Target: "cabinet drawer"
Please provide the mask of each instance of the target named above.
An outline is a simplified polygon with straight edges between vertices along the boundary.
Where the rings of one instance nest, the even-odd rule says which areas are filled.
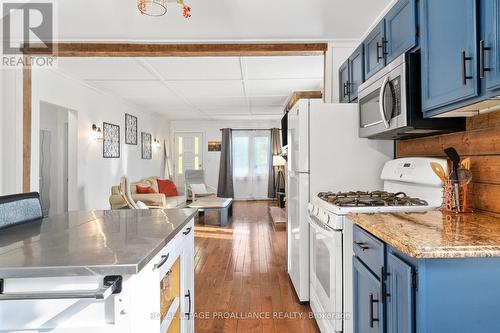
[[[384,265],[384,244],[373,236],[359,227],[354,225],[353,236],[353,249],[356,256],[379,278],[381,278],[381,270]]]

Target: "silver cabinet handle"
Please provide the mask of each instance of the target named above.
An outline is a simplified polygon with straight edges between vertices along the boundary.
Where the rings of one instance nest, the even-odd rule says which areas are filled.
[[[108,276],[104,278],[103,287],[96,290],[72,291],[41,292],[31,293],[23,293],[19,292],[11,293],[0,293],[0,301],[31,300],[45,300],[68,299],[87,299],[106,300],[113,294],[117,294],[121,292],[122,284],[122,276]]]
[[[164,265],[167,261],[169,257],[169,256],[168,252],[166,255],[162,255],[161,258],[160,262],[154,265],[153,269],[155,270],[158,269]]]
[[[381,117],[382,121],[387,129],[390,127],[389,122],[386,117],[385,104],[385,94],[387,86],[388,86],[389,78],[390,77],[386,76],[383,81],[380,91],[379,96],[379,110]]]

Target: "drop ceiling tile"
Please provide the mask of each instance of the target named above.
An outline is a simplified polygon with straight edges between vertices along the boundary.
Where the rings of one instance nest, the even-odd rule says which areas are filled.
[[[211,114],[233,114],[238,115],[245,114],[249,115],[251,114],[250,109],[249,107],[220,107],[222,108],[206,109],[202,109],[200,110],[204,112],[202,113]]]
[[[275,107],[270,106],[268,107],[253,107],[251,108],[252,114],[257,115],[264,115],[279,114],[283,114],[283,107],[279,106],[275,106]]]
[[[171,97],[176,97],[164,84],[158,81],[91,81],[90,84],[115,94],[123,98],[133,98],[137,97],[146,98]]]
[[[168,82],[169,87],[172,87],[176,91],[189,98],[192,97],[245,97],[242,80],[208,80],[206,81],[172,81]]]
[[[290,79],[284,80],[280,79],[278,80],[251,80],[247,81],[248,95],[252,97],[257,96],[267,96],[271,95],[278,96],[290,96],[294,91],[307,90],[321,90],[322,86],[322,79]]]
[[[189,101],[194,105],[199,108],[204,109],[212,109],[234,107],[249,107],[249,100],[245,97],[201,97],[197,98],[189,98]]]
[[[226,79],[241,79],[241,71],[240,62],[238,57],[167,57],[163,58],[143,58],[160,74],[164,80],[203,80]]]
[[[289,97],[288,95],[283,95],[285,96],[260,96],[250,97],[250,104],[252,107],[269,106],[284,106],[284,104],[288,101]]]
[[[165,116],[171,120],[191,120],[206,118],[206,116],[202,113],[198,111],[192,110],[162,110],[157,112]]]
[[[324,74],[324,60],[323,56],[285,56],[281,57],[250,57],[244,58],[246,65],[247,79],[264,79],[297,78],[322,78]]]
[[[86,58],[60,57],[58,60],[58,68],[69,74],[84,80],[153,80],[156,78],[142,66],[133,58],[110,57]]]
[[[185,101],[179,98],[127,98],[126,100],[132,103],[140,108],[144,108],[144,109],[156,111],[167,110],[183,110],[188,109],[191,107],[185,103]]]

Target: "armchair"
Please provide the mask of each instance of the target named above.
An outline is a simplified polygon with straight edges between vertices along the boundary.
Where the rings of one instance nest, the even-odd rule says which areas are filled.
[[[207,184],[206,185],[204,170],[185,170],[185,192],[188,200],[194,201],[198,198],[203,197],[215,197],[217,190],[213,187]]]

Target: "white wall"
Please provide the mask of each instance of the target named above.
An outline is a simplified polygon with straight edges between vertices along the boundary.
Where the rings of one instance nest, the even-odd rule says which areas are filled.
[[[65,76],[60,73],[44,69],[34,69],[33,74],[33,124],[32,147],[32,190],[38,190],[39,170],[39,150],[40,106],[42,102],[53,104],[63,108],[74,110],[76,119],[74,128],[70,128],[70,134],[77,132],[76,142],[70,142],[70,147],[77,148],[77,158],[76,165],[69,165],[69,170],[76,171],[76,179],[69,184],[70,191],[69,210],[109,209],[109,198],[111,187],[118,184],[121,176],[125,175],[132,181],[147,177],[152,175],[163,176],[164,167],[163,148],[153,148],[153,160],[141,160],[140,131],[151,133],[153,138],[157,138],[162,141],[169,137],[169,121],[163,116],[138,110],[116,98],[102,92],[95,90],[81,82]],[[102,128],[102,121],[120,125],[121,155],[120,159],[103,159],[102,141],[92,140],[92,123]],[[124,116],[126,112],[138,116],[138,146],[125,145]]]
[[[22,153],[23,155],[22,141],[22,71],[18,69],[0,69],[1,92],[0,105],[0,138],[0,195],[12,194],[22,192]]]
[[[221,141],[221,128],[246,129],[261,129],[280,128],[280,120],[255,120],[249,119],[247,120],[240,120],[196,121],[172,121],[170,130],[171,136],[171,143],[173,140],[173,136],[177,130],[177,132],[202,132],[204,135],[204,167],[206,176],[206,180],[209,185],[217,188],[218,182],[220,159],[220,152],[208,152],[207,141]],[[174,150],[171,148],[171,155],[173,156]]]

